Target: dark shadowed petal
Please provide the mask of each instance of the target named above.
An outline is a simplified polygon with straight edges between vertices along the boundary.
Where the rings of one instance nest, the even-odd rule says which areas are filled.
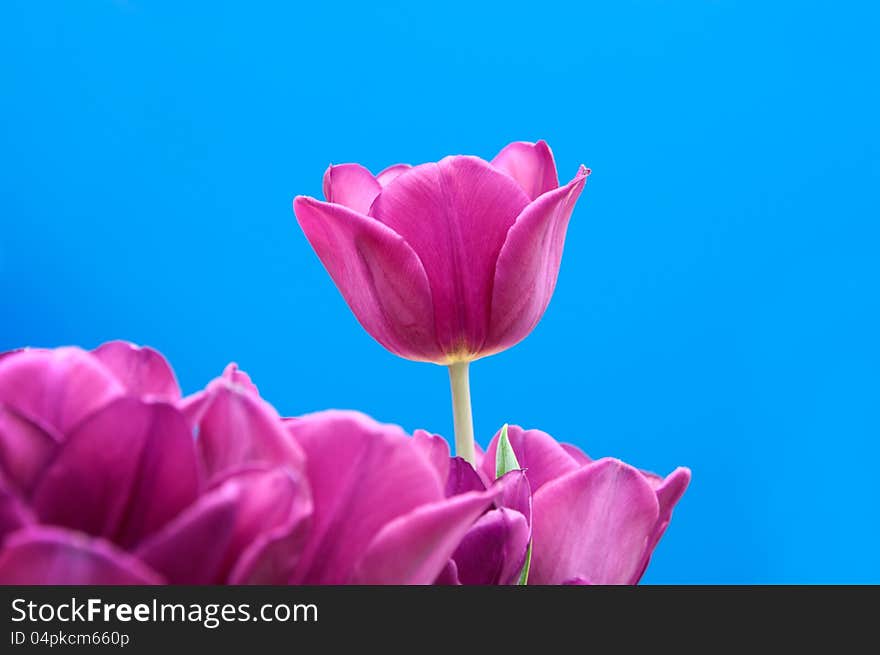
[[[487,486],[478,473],[467,461],[460,457],[455,457],[450,460],[445,492],[447,497],[464,493],[471,491],[483,491]]]
[[[542,194],[559,186],[555,162],[551,150],[545,141],[541,140],[535,143],[525,142],[513,142],[500,151],[498,155],[491,161],[492,165],[501,170],[517,181],[530,198],[534,199]]]
[[[308,240],[361,325],[381,344],[395,354],[409,359],[439,361],[443,357],[436,340],[431,291],[424,266],[410,245],[392,229],[376,220],[347,208],[300,196],[294,200],[294,210],[299,223]]]
[[[401,174],[385,187],[373,203],[369,214],[404,238],[421,260],[430,284],[437,338],[443,352],[451,359],[467,359],[481,351],[489,333],[489,312],[496,261],[509,229],[530,199],[513,179],[476,157],[455,156],[444,158],[440,163],[419,165]]]
[[[0,404],[0,472],[6,479],[9,485],[14,486],[21,495],[29,496],[34,486],[60,445],[61,438],[48,426],[42,427],[35,422],[26,418],[10,407]]]
[[[191,409],[195,406],[198,431],[197,448],[203,465],[205,478],[209,480],[245,466],[257,465],[274,466],[288,466],[295,470],[302,470],[304,457],[302,451],[285,429],[282,421],[273,407],[254,394],[250,388],[233,381],[225,376],[213,381],[194,403],[189,399],[185,399],[186,411],[193,417]]]
[[[214,584],[221,580],[223,572],[222,567],[233,532],[241,490],[235,483],[228,483],[204,495],[161,530],[143,543],[137,550],[137,556],[161,573],[173,584]]]
[[[129,394],[140,396],[155,396],[173,402],[181,397],[180,389],[173,371],[168,363],[160,353],[150,347],[140,347],[128,342],[120,341],[112,341],[103,344],[91,352],[117,379]]]
[[[518,512],[508,509],[495,509],[482,516],[465,535],[453,556],[461,584],[472,585],[510,584],[519,573],[522,568],[531,533],[525,517]]]
[[[139,585],[164,584],[162,578],[142,562],[101,539],[92,539],[68,530],[42,526],[33,526],[9,535],[0,553],[0,584],[13,585]]]
[[[589,173],[582,167],[581,172],[567,185],[541,196],[524,209],[509,232],[497,260],[491,304],[491,331],[486,346],[487,353],[495,352],[511,347],[527,336],[538,323],[550,301],[557,281],[569,219]]]
[[[496,507],[512,509],[526,517],[527,524],[531,524],[532,510],[532,494],[526,471],[522,470],[513,470],[500,477],[496,483],[501,492],[496,500]]]
[[[0,360],[0,401],[21,415],[56,431],[63,436],[81,420],[96,410],[124,393],[124,388],[106,368],[91,354],[78,348],[66,347],[52,350],[28,350],[20,351]]]
[[[539,430],[524,430],[518,426],[512,425],[508,427],[508,438],[520,465],[526,472],[533,493],[549,481],[577,469],[579,465],[555,439],[546,433]],[[482,472],[494,480],[495,468],[495,457],[500,431],[491,442],[481,465]]]
[[[128,397],[117,399],[85,420],[72,432],[36,487],[33,499],[34,509],[43,522],[61,525],[106,538],[128,547],[155,531],[194,500],[198,484],[195,451],[188,425],[182,415],[171,405]]]
[[[444,567],[433,583],[434,585],[449,586],[456,586],[461,584],[458,575],[457,567],[454,560],[449,559]]]
[[[449,477],[450,461],[450,451],[448,443],[440,435],[432,434],[422,429],[418,429],[413,432],[413,440],[415,445],[421,450],[434,466],[437,472],[439,479],[445,480]]]
[[[35,522],[35,518],[30,510],[10,485],[0,475],[0,544],[7,534]]]
[[[396,164],[386,168],[377,175],[376,178],[380,185],[385,188],[388,184],[401,174],[412,168],[412,166],[408,164]]]
[[[434,467],[400,427],[378,423],[357,412],[327,411],[301,417],[285,424],[306,453],[307,476],[311,484],[314,510],[309,538],[293,582],[308,584],[343,584],[350,581],[354,568],[375,536],[386,524],[422,505],[444,499],[443,486]]]
[[[536,584],[558,584],[576,578],[588,579],[597,584],[634,584],[641,571],[643,554],[658,519],[659,507],[655,494],[640,472],[618,460],[602,459],[546,484],[534,494],[533,533],[534,545],[529,582]]]
[[[483,492],[471,492],[419,507],[387,524],[373,539],[356,569],[353,580],[354,584],[396,584],[427,585],[434,581],[443,569],[466,532],[491,503],[498,490],[491,489]]]

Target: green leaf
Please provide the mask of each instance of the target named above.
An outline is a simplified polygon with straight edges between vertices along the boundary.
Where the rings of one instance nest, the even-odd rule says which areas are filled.
[[[525,562],[522,570],[519,576],[518,580],[517,585],[522,586],[527,585],[528,578],[530,569],[531,558],[532,554],[532,543],[530,542],[527,550]]]
[[[511,471],[521,469],[508,437],[508,425],[504,424],[502,428],[496,452],[496,479]]]

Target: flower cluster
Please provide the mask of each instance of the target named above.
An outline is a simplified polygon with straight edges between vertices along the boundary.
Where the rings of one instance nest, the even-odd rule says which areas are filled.
[[[468,380],[469,362],[511,347],[529,334],[545,312],[556,283],[568,221],[590,171],[582,167],[570,183],[560,187],[552,155],[545,142],[510,144],[490,162],[460,155],[422,166],[395,165],[376,176],[357,164],[331,166],[324,177],[325,202],[301,196],[293,204],[302,229],[361,324],[388,350],[405,357],[449,366],[457,457],[442,437],[418,429],[413,435],[353,411],[327,411],[283,419],[234,363],[199,392],[184,398],[169,363],[157,351],[118,340],[89,351],[74,347],[21,350],[0,354],[0,584],[634,584],[639,580],[691,477],[684,467],[663,478],[610,458],[596,460],[540,431],[504,425],[484,453],[474,441]]]

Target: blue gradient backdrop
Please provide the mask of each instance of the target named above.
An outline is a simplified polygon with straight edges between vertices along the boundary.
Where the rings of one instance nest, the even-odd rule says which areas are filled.
[[[386,421],[451,434],[446,370],[395,359],[361,330],[300,233],[290,207],[294,194],[320,195],[321,175],[329,162],[359,161],[376,170],[394,162],[435,160],[449,153],[492,155],[510,140],[548,139],[566,180],[585,162],[594,172],[572,220],[557,291],[543,322],[521,346],[472,366],[477,431],[484,443],[504,421],[542,428],[599,456],[613,455],[660,473],[689,464],[695,477],[644,581],[655,583],[880,582],[880,493],[878,487],[880,372],[880,197],[877,9],[857,3],[620,0],[567,3],[298,3],[150,2],[7,2],[0,9],[0,346],[79,344],[88,347],[116,337],[153,345],[170,357],[186,392],[195,391],[233,359],[252,374],[265,396],[287,415],[328,407],[356,407]]]

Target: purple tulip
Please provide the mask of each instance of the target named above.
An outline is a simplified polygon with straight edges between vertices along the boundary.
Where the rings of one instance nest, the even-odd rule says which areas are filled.
[[[294,200],[294,210],[301,228],[361,325],[383,346],[400,357],[450,366],[457,454],[473,463],[473,435],[467,366],[469,362],[510,348],[531,333],[545,311],[555,288],[569,219],[590,171],[582,166],[570,183],[560,187],[552,154],[544,140],[536,143],[514,142],[504,148],[491,162],[472,156],[448,156],[439,162],[414,166],[397,164],[375,175],[356,163],[328,167],[323,179],[324,202],[301,195]]]
[[[616,459],[606,458],[594,461],[574,446],[560,443],[544,432],[509,426],[508,438],[519,463],[525,471],[532,493],[533,516],[532,525],[533,548],[529,584],[635,584],[642,577],[654,549],[670,521],[673,508],[688,486],[691,475],[687,468],[678,468],[665,478],[638,470]],[[481,473],[490,479],[494,474],[499,435],[495,436],[480,464]]]
[[[284,429],[280,416],[237,379],[234,369],[195,397],[183,401],[171,368],[158,352],[114,341],[90,353],[77,348],[17,351],[0,359],[0,584],[101,584],[286,582],[296,563],[311,516],[311,496],[303,472],[302,453]],[[194,440],[194,427],[205,435]]]
[[[446,364],[477,359],[507,349],[526,337],[540,319],[549,302],[556,283],[568,221],[590,171],[582,167],[573,180],[560,188],[552,153],[544,141],[535,143],[515,142],[504,148],[490,163],[472,156],[449,156],[438,162],[418,166],[396,165],[375,176],[358,164],[331,166],[324,175],[324,202],[301,195],[294,200],[294,211],[305,234],[362,326],[387,349],[405,358]]]
[[[312,527],[292,581],[299,584],[430,584],[438,577],[465,534],[502,491],[498,485],[447,497],[442,457],[420,436],[410,438],[397,426],[380,424],[357,412],[327,411],[289,420],[288,428],[305,453],[314,506]]]

